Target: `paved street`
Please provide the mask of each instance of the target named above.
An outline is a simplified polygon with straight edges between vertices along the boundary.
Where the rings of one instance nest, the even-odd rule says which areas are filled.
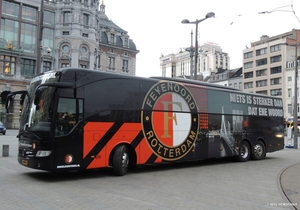
[[[113,177],[111,170],[97,170],[82,172],[75,172],[55,174],[26,168],[17,163],[17,130],[8,130],[5,136],[0,135],[1,154],[0,161],[0,209],[32,209],[43,209],[47,210],[58,209],[119,209],[164,210],[200,209],[215,210],[254,209],[260,210],[267,209],[293,209],[281,191],[278,181],[280,173],[287,167],[300,162],[300,150],[294,149],[285,149],[278,152],[267,154],[267,158],[261,161],[249,161],[245,163],[234,162],[230,159],[224,159],[194,162],[190,163],[141,167],[135,171],[131,171],[123,177]],[[2,145],[9,145],[9,157],[2,157]],[[300,209],[300,202],[296,207]]]

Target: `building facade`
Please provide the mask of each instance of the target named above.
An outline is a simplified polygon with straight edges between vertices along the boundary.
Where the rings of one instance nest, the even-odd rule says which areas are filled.
[[[0,85],[1,99],[0,120],[4,122],[8,128],[18,128],[19,124],[20,98],[15,98],[12,108],[7,114],[4,105],[6,97],[9,92],[27,89],[30,80],[37,74],[54,69],[58,69],[66,67],[77,67],[123,74],[136,75],[136,56],[139,52],[136,48],[135,43],[130,38],[127,32],[108,19],[105,13],[105,5],[98,0],[18,0],[12,1],[4,0],[0,0],[0,16],[1,20],[0,29]]]
[[[232,69],[228,70],[220,69],[219,68],[217,73],[212,73],[211,76],[208,77],[206,81],[212,83],[230,87],[238,89],[243,90],[243,70],[241,66],[240,68]]]
[[[230,60],[228,54],[223,52],[222,51],[221,47],[214,43],[209,42],[199,47],[197,65],[197,78],[201,80],[206,77],[210,76],[212,72],[217,72],[219,68],[226,69],[230,69]],[[181,51],[176,54],[171,54],[164,56],[162,55],[160,58],[160,67],[162,74],[162,76],[167,77],[182,77],[191,78],[191,74],[194,79],[194,74],[193,72],[195,63],[194,48],[188,48],[189,51]]]
[[[287,117],[293,116],[293,110],[296,110],[299,116],[299,102],[297,108],[294,109],[293,104],[294,88],[295,81],[299,84],[299,79],[294,78],[295,68],[295,61],[300,53],[295,56],[295,44],[300,42],[300,30],[292,29],[294,30],[272,37],[264,36],[258,41],[251,43],[251,47],[243,50],[243,58],[244,90],[248,92],[256,93],[281,97],[283,99],[284,107],[284,116]],[[296,94],[299,94],[298,89]]]

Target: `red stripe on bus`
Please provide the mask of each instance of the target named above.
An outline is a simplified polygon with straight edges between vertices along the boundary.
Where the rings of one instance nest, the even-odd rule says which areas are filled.
[[[124,123],[119,130],[115,131],[115,133],[111,139],[107,143],[104,147],[98,154],[94,155],[92,162],[86,167],[89,169],[94,168],[107,167],[109,164],[109,156],[114,148],[119,144],[124,143],[131,144],[132,140],[138,135],[142,128],[140,123]],[[90,122],[85,125],[84,131],[84,153],[83,157],[85,158],[86,156],[94,147],[111,127],[114,124],[111,122]],[[145,164],[149,158],[153,153],[144,137],[139,144],[135,148],[137,156],[137,164]],[[162,160],[158,157],[155,162],[161,162]]]
[[[88,122],[84,127],[84,132],[83,151],[83,158],[85,158],[87,154],[91,151],[98,142],[100,140],[113,124],[112,122]]]

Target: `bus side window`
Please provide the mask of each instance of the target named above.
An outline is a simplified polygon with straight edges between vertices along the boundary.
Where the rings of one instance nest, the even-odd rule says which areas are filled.
[[[56,120],[56,133],[55,131],[56,136],[64,135],[65,134],[69,133],[76,124],[79,121],[83,119],[83,100],[81,99],[61,98],[59,98]]]

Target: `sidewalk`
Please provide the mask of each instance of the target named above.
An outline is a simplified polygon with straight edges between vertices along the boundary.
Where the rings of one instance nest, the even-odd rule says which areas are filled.
[[[283,170],[281,174],[280,173],[279,181],[284,195],[287,199],[289,202],[289,203],[293,209],[300,209],[300,163],[297,163],[297,164],[290,166]]]

